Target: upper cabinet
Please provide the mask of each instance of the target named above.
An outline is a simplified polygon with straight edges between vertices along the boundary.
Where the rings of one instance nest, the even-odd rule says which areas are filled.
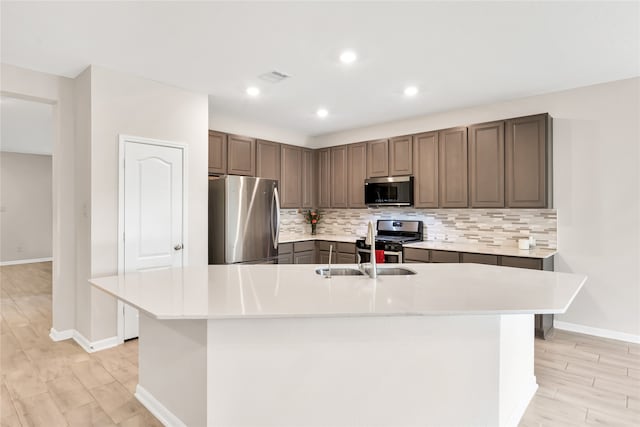
[[[331,207],[331,200],[330,196],[331,192],[331,156],[329,147],[317,150],[317,197],[318,207],[323,208],[327,208]]]
[[[387,138],[379,140],[367,142],[367,173],[368,177],[384,177],[389,176],[389,147]]]
[[[506,120],[505,154],[506,158],[506,206],[516,208],[539,208],[550,207],[552,198],[551,189],[551,172],[552,168],[550,143],[551,139],[551,122],[548,114],[537,115]]]
[[[395,176],[412,175],[413,171],[413,164],[412,160],[413,150],[413,136],[402,136],[389,139],[389,176]]]
[[[227,174],[227,135],[224,133],[209,130],[208,151],[208,172],[211,174]]]
[[[422,208],[437,208],[439,203],[438,192],[438,132],[429,132],[413,136],[414,203],[415,207]]]
[[[255,152],[255,139],[236,135],[227,135],[227,174],[240,175],[255,176],[256,153]]]
[[[332,147],[330,149],[330,167],[331,173],[330,177],[331,181],[330,199],[332,208],[344,208],[348,207],[347,190],[347,146],[345,145]],[[363,183],[363,193],[364,191],[364,181]]]
[[[362,208],[366,207],[364,196],[364,182],[367,176],[367,143],[348,144],[348,171],[347,175],[348,179],[347,183],[348,207],[353,208]]]
[[[389,140],[384,139],[367,142],[367,177],[373,177],[402,176],[412,175],[413,171],[413,137],[411,136],[394,137]]]
[[[438,135],[439,151],[439,206],[445,208],[468,207],[468,181],[467,166],[468,162],[467,155],[467,127],[460,127],[439,131]]]
[[[302,186],[301,207],[306,208],[312,208],[315,204],[315,164],[316,164],[313,150],[307,149],[302,149]]]
[[[281,147],[281,177],[279,189],[280,189],[281,203],[281,208],[298,208],[302,206],[302,148],[283,144]]]
[[[470,207],[496,208],[505,206],[504,175],[504,133],[505,121],[473,125],[468,128],[469,148],[469,185]]]
[[[256,145],[256,176],[258,177],[272,179],[279,181],[281,176],[281,151],[280,144],[278,143],[261,140],[257,140]]]

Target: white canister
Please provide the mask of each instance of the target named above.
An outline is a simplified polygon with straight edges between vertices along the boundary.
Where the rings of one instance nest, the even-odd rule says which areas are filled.
[[[530,241],[527,237],[527,239],[519,239],[518,242],[518,248],[522,250],[529,250],[530,248]]]
[[[535,247],[536,245],[536,240],[534,236],[529,236],[529,243],[530,247]]]

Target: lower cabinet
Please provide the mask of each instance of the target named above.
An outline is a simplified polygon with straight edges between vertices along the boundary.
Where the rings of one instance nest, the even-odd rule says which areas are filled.
[[[278,245],[278,264],[293,264],[293,243],[282,243]]]
[[[352,264],[356,263],[356,251],[355,244],[351,243],[328,241],[317,241],[317,253],[316,262],[319,264],[329,264],[329,250],[330,246],[333,246],[332,264]]]
[[[554,264],[553,257],[543,258],[545,259],[493,255],[489,254],[465,253],[450,251],[433,250],[413,248],[404,248],[404,254],[403,258],[405,263],[422,263],[426,262],[437,263],[471,263],[484,264],[549,271],[553,271]],[[537,314],[535,317],[535,336],[546,340],[553,326],[553,314]]]
[[[304,241],[300,242],[295,242],[293,245],[293,264],[314,264],[315,260],[315,252],[316,246],[315,241]]]

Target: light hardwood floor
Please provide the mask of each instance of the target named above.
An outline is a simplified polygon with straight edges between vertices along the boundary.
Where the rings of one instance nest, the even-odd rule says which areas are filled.
[[[137,378],[137,340],[115,348],[87,355],[73,340],[53,343],[48,336],[51,325],[51,263],[0,267],[1,337],[0,351],[2,380],[0,417],[2,426],[160,426],[159,422],[133,397]],[[561,331],[557,331],[549,341],[535,340],[535,369],[539,388],[519,426],[577,426],[581,425],[640,426],[640,345]]]

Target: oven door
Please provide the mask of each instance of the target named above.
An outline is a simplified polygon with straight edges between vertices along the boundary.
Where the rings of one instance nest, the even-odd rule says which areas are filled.
[[[385,263],[402,263],[402,252],[388,251],[384,251]],[[371,253],[370,246],[362,248],[358,247],[356,250],[359,258],[359,262],[366,263],[370,262],[371,257]],[[383,249],[383,245],[376,250]]]

